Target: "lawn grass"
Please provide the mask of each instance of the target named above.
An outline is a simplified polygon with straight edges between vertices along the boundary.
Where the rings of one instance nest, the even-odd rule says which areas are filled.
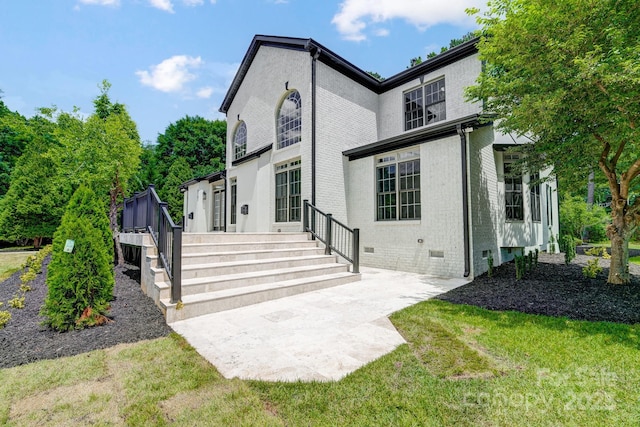
[[[604,247],[610,248],[611,246],[611,242],[607,240],[608,241],[597,243],[590,243],[591,246]],[[640,249],[640,242],[629,242],[629,249]]]
[[[32,252],[0,252],[0,282],[4,281],[21,268],[24,263],[29,256],[35,254]]]
[[[635,256],[637,257],[630,257],[629,260],[631,263],[639,264],[640,266],[640,256]]]
[[[0,424],[17,425],[225,425],[241,426],[298,425],[330,426],[339,425],[377,426],[382,425],[476,426],[480,425],[575,426],[640,426],[640,367],[638,363],[640,327],[602,322],[585,322],[508,312],[497,312],[432,300],[393,314],[392,320],[408,343],[335,383],[276,383],[224,379],[179,336],[125,345],[54,361],[46,361],[0,371]]]

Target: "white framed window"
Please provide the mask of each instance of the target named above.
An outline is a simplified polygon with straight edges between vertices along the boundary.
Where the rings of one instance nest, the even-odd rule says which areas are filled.
[[[405,130],[409,130],[441,121],[446,119],[446,102],[445,79],[442,78],[414,89],[404,92],[403,97]]]
[[[300,160],[297,160],[276,166],[275,181],[275,222],[299,222],[301,219],[302,206],[301,189],[301,175]]]
[[[522,221],[524,218],[524,206],[523,199],[522,176],[515,171],[512,162],[518,159],[518,155],[514,155],[504,154],[503,174],[504,172],[505,217],[507,221]]]
[[[532,221],[537,222],[541,221],[540,189],[539,176],[539,172],[534,174],[530,174],[529,180],[530,200],[530,205]]]
[[[240,121],[236,127],[234,134],[233,140],[234,154],[234,159],[238,159],[246,154],[247,136],[247,129],[245,121]]]
[[[234,226],[237,222],[237,179],[233,177],[230,181],[230,224]]]
[[[375,176],[376,182],[376,221],[400,220],[415,220],[421,218],[420,168],[419,150],[414,150],[391,155],[386,155],[377,159]]]
[[[297,90],[291,90],[284,98],[278,110],[277,123],[277,148],[280,149],[299,143],[301,141],[302,119],[302,103],[300,95]]]

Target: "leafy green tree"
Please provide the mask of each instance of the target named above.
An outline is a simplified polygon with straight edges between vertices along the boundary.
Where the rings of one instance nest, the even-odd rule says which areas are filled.
[[[172,164],[162,186],[159,190],[159,196],[161,200],[168,203],[168,210],[174,222],[178,223],[182,220],[183,211],[184,197],[180,190],[179,186],[183,183],[193,178],[193,172],[186,159],[179,157]]]
[[[112,265],[113,253],[108,219],[105,206],[92,190],[84,186],[80,186],[71,198],[53,241],[53,253],[46,278],[48,291],[41,314],[46,317],[45,323],[55,329],[63,331],[104,323],[109,309],[115,283]],[[67,240],[74,240],[74,251],[70,253],[64,251]]]
[[[640,224],[640,198],[630,194],[640,175],[640,140],[637,127],[640,122],[640,83],[640,6],[636,0],[566,0],[559,2],[543,0],[495,0],[478,20],[482,28],[482,36],[478,45],[480,57],[486,64],[475,85],[467,90],[470,99],[483,102],[487,112],[492,114],[498,129],[532,141],[522,147],[528,168],[535,170],[551,165],[560,176],[572,176],[586,184],[590,171],[599,169],[608,183],[612,198],[611,211],[612,222],[606,231],[613,247],[608,283],[624,284],[630,281],[628,270],[628,241]]]
[[[184,158],[193,170],[195,176],[202,176],[225,169],[226,121],[219,120],[211,121],[198,116],[186,116],[167,127],[164,134],[159,134],[156,149],[159,176],[166,176],[170,167],[176,159],[180,157]]]
[[[17,160],[21,154],[30,137],[28,126],[27,119],[18,113],[10,111],[0,99],[0,198],[8,191],[10,183],[10,175]]]
[[[77,185],[87,184],[99,195],[108,196],[110,226],[115,245],[119,266],[125,262],[119,242],[118,219],[118,205],[127,192],[129,183],[138,170],[142,150],[136,124],[130,117],[124,105],[119,103],[113,103],[107,94],[111,86],[105,79],[100,87],[101,93],[94,101],[95,112],[84,122],[79,124],[71,120],[67,123],[59,125],[63,132],[60,157],[64,166],[64,174]]]
[[[155,154],[155,145],[150,144],[146,144],[141,147],[142,149],[140,157],[140,165],[138,170],[129,183],[129,189],[132,191],[143,191],[151,184],[155,184],[160,185],[164,180],[158,172],[158,161]]]
[[[384,81],[386,79],[379,74],[379,73],[372,71],[367,71],[367,75],[368,74],[374,78],[380,81]]]
[[[598,230],[604,230],[608,222],[608,216],[604,208],[597,205],[588,206],[582,197],[565,194],[560,204],[560,224],[561,228],[560,235],[570,235],[574,238],[582,239],[585,235],[587,230],[596,230],[594,234],[598,235]]]
[[[26,239],[33,239],[35,247],[39,247],[43,238],[51,238],[59,224],[68,198],[68,186],[66,182],[60,180],[58,175],[59,165],[52,154],[53,147],[57,146],[58,142],[55,136],[57,124],[40,115],[29,120],[28,135],[29,142],[23,153],[18,159],[12,172],[9,189],[0,202],[0,238],[7,241],[16,241]]]

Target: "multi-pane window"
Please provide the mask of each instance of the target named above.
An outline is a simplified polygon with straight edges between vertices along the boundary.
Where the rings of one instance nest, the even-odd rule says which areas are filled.
[[[522,181],[522,176],[513,172],[513,168],[511,163],[505,161],[504,166],[505,205],[506,221],[524,220],[523,204]]]
[[[539,222],[541,221],[540,193],[539,173],[535,173],[530,175],[529,181],[530,197],[530,202],[532,221]]]
[[[237,218],[237,180],[232,178],[230,188],[230,224],[236,224]]]
[[[234,136],[233,140],[234,154],[234,159],[238,159],[246,154],[247,134],[247,128],[245,122],[241,121],[237,126]]]
[[[421,86],[420,88],[404,93],[405,128],[405,130],[410,130],[424,125],[424,112],[423,93],[423,89]]]
[[[392,220],[412,220],[421,218],[420,175],[420,167],[419,152],[405,152],[397,155],[390,155],[378,159],[376,170],[376,217],[377,221]]]
[[[417,159],[404,162],[398,164],[400,184],[400,219],[420,219],[420,161]]]
[[[299,160],[286,164],[280,165],[276,167],[275,184],[275,216],[276,222],[299,222],[301,219],[302,204],[301,191],[301,176],[300,161]]]
[[[445,79],[441,79],[404,93],[405,130],[409,130],[446,119],[445,86]]]
[[[283,101],[278,114],[277,123],[277,145],[278,149],[286,147],[297,143],[301,141],[301,134],[302,102],[298,91],[293,90],[287,95]]]

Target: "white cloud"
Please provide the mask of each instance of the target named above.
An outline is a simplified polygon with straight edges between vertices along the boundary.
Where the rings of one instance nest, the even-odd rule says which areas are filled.
[[[199,6],[203,4],[204,4],[204,0],[183,0],[183,3],[187,6]]]
[[[112,6],[116,7],[120,5],[120,0],[79,0],[79,3],[90,5],[108,6]]]
[[[425,29],[431,26],[443,23],[456,24],[466,24],[472,22],[465,12],[466,8],[484,6],[484,0],[450,0],[445,2],[441,0],[379,0],[374,2],[369,0],[344,0],[340,5],[340,11],[333,17],[332,22],[345,39],[355,41],[361,41],[367,38],[364,32],[369,24],[385,22],[394,19],[403,19],[421,30]]]
[[[145,70],[141,71],[136,71],[136,75],[140,78],[140,82],[144,85],[150,86],[158,90],[165,92],[176,92],[181,91],[186,83],[196,78],[196,75],[191,72],[192,69],[200,67],[204,61],[199,57],[192,57],[184,55],[177,55],[165,60],[158,64],[150,67],[150,71]]]
[[[381,37],[385,37],[389,35],[390,33],[390,31],[388,29],[384,28],[380,28],[375,31],[375,35]]]
[[[214,91],[213,87],[208,86],[200,88],[196,93],[196,96],[200,98],[206,99],[210,98]]]
[[[173,5],[170,0],[148,0],[150,5],[161,10],[171,13],[174,13],[173,6]]]

